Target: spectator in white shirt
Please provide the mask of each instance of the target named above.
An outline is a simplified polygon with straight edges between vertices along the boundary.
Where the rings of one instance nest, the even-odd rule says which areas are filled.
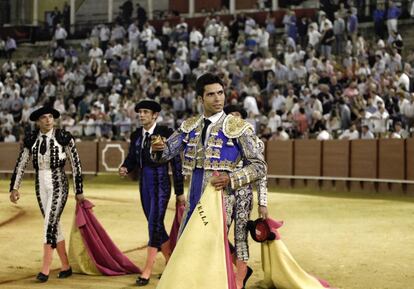
[[[215,54],[216,50],[214,37],[210,36],[206,36],[202,41],[202,49],[208,53],[209,54],[209,58],[213,58],[211,57]]]
[[[119,25],[120,24],[115,24],[115,28],[114,26],[111,32],[111,40],[116,42],[117,43],[122,43],[124,38],[126,34],[126,32],[123,26]]]
[[[94,43],[92,47],[89,51],[88,55],[91,60],[91,63],[94,59],[95,60],[99,63],[100,63],[103,56],[103,52],[101,48],[100,48],[95,44]]]
[[[152,34],[146,44],[147,52],[154,52],[162,45],[159,39],[157,38],[153,35]]]
[[[357,129],[355,124],[351,124],[350,128],[345,130],[339,137],[339,139],[345,139],[352,140],[359,139],[359,133]]]
[[[16,142],[16,137],[12,134],[11,134],[9,130],[5,130],[4,133],[5,134],[4,141],[6,143],[12,143]]]
[[[394,131],[391,133],[390,138],[399,139],[404,139],[408,137],[408,132],[403,129],[402,127],[402,123],[398,121],[394,123]]]
[[[410,70],[409,64],[406,64],[405,67],[404,71],[400,71],[398,80],[397,85],[398,88],[402,88],[407,92],[409,92],[410,86],[410,80],[409,76],[407,72],[408,71]]]
[[[54,98],[56,95],[56,87],[52,82],[51,80],[48,80],[46,86],[44,88],[44,93],[47,98]]]
[[[368,125],[362,125],[361,130],[361,139],[374,139],[375,137],[374,135],[370,130]]]
[[[309,43],[313,48],[317,49],[321,36],[321,34],[313,27],[315,26],[310,25],[308,29],[309,29],[308,33]]]
[[[104,54],[108,46],[109,41],[111,36],[111,32],[109,28],[109,27],[104,24],[100,27],[99,34],[100,47],[102,50]]]
[[[246,111],[247,111],[248,115],[249,115],[253,114],[254,116],[259,115],[259,111],[256,99],[252,96],[246,96],[243,102],[243,106]]]
[[[275,133],[277,130],[277,128],[282,126],[282,122],[281,118],[275,111],[271,111],[269,114],[268,123],[267,127],[270,129],[272,133]]]
[[[281,126],[277,128],[277,130],[272,136],[269,140],[278,140],[285,141],[290,139],[289,134],[284,130],[282,126]]]
[[[108,97],[109,103],[110,105],[117,109],[119,108],[120,96],[120,94],[116,92],[116,88],[114,86],[111,91],[111,93]]]
[[[271,108],[272,110],[276,112],[282,109],[282,108],[285,104],[285,97],[281,94],[280,94],[278,89],[275,89],[273,92],[269,102],[270,102]]]
[[[139,44],[140,33],[138,29],[135,25],[131,24],[130,28],[128,30],[128,38],[129,42],[131,45],[133,52],[134,53],[138,50]]]
[[[325,129],[323,129],[323,130],[319,132],[316,138],[318,140],[328,140],[332,139],[332,137],[329,132]]]
[[[193,42],[198,46],[203,39],[203,36],[201,32],[194,26],[193,26],[192,30],[189,36],[190,42],[190,43]]]
[[[58,47],[65,47],[65,41],[68,35],[65,29],[58,23],[56,26],[54,37],[56,41]]]
[[[323,112],[323,107],[322,103],[317,97],[315,94],[312,94],[310,97],[308,104],[310,111],[317,111],[321,113]]]

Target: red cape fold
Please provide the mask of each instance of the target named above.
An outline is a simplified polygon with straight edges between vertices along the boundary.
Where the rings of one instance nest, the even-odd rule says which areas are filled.
[[[85,199],[84,201],[76,204],[76,215],[75,219],[76,225],[81,233],[82,239],[90,257],[97,268],[103,275],[114,276],[135,273],[141,273],[141,270],[130,261],[127,256],[125,256],[113,242],[95,216],[92,209],[94,206],[90,201]]]

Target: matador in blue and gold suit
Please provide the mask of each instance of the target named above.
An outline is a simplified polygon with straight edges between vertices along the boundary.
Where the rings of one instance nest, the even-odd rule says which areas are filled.
[[[151,137],[151,135],[145,136],[141,126],[131,136],[131,140],[128,155],[122,166],[127,168],[129,172],[136,168],[138,169],[140,193],[143,210],[148,222],[149,238],[148,246],[158,248],[167,241],[169,237],[164,226],[164,219],[171,192],[171,183],[169,175],[169,166],[167,162],[162,164],[153,162],[150,155],[150,140],[145,141],[145,137]],[[174,182],[174,190],[176,195],[183,195],[183,186],[182,163],[179,154],[170,160]],[[164,138],[170,137],[174,130],[164,126],[155,125],[152,135],[158,135]]]
[[[225,190],[225,194],[234,194],[236,190],[248,184],[265,177],[267,173],[267,166],[263,156],[262,152],[258,150],[257,139],[251,125],[245,121],[231,115],[227,115],[222,111],[210,117],[211,123],[207,130],[204,145],[201,139],[202,132],[205,122],[203,116],[193,117],[184,121],[180,128],[167,140],[165,149],[163,150],[162,155],[158,161],[167,161],[179,155],[183,151],[183,174],[190,177],[190,187],[187,201],[186,210],[184,214],[185,219],[184,224],[186,224],[200,199],[206,185],[210,180],[214,171],[222,171],[228,173],[230,180],[230,184]],[[241,160],[243,164],[243,168],[236,168]]]

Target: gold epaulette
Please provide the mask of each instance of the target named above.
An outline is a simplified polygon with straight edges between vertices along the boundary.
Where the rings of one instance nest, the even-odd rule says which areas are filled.
[[[232,115],[227,115],[223,123],[223,132],[226,137],[231,138],[237,138],[241,136],[245,131],[249,129],[253,132],[253,128],[251,124],[240,118]]]
[[[180,128],[183,132],[188,133],[197,127],[202,118],[202,116],[194,116],[196,117],[192,117],[186,120],[181,124]]]

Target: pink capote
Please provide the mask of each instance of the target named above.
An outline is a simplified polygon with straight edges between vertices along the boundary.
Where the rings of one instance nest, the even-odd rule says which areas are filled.
[[[185,206],[184,204],[177,203],[176,206],[176,211],[175,215],[171,229],[169,237],[171,252],[173,251],[176,245],[178,237],[179,230],[183,215],[184,214]]]
[[[232,256],[230,250],[227,231],[226,211],[222,194],[223,214],[224,244],[226,260],[226,266],[227,274],[228,288],[231,289],[235,289],[237,288],[234,270],[232,262]]]
[[[97,268],[103,275],[114,276],[135,273],[141,273],[141,270],[130,261],[127,256],[124,255],[113,242],[93,213],[92,209],[94,206],[90,201],[85,199],[83,202],[78,202],[76,206],[76,224],[80,231],[86,248],[90,257]]]

